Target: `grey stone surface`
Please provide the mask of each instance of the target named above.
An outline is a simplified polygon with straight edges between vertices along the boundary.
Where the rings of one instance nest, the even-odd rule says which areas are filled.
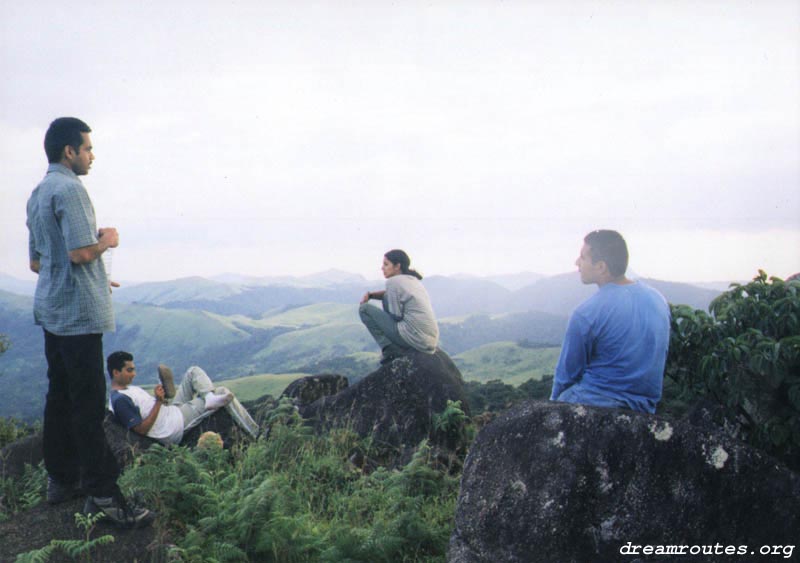
[[[625,545],[678,546],[712,546],[713,554],[638,554],[642,561],[784,561],[784,555],[759,556],[760,546],[795,545],[800,531],[800,477],[771,458],[725,434],[653,416],[630,411],[531,401],[516,407],[486,426],[479,434],[465,462],[453,534],[448,555],[449,563],[505,562],[584,563],[635,561],[637,556],[619,552]],[[725,546],[747,546],[748,555],[724,555]]]
[[[423,439],[431,439],[434,444],[453,448],[456,444],[446,444],[447,437],[436,432],[434,425],[434,416],[446,409],[448,400],[461,402],[464,410],[469,413],[462,377],[458,369],[445,352],[438,350],[433,354],[412,352],[380,367],[354,385],[334,395],[323,397],[310,404],[299,405],[300,414],[320,430],[336,427],[350,428],[363,437],[371,436],[373,441],[395,451],[397,463],[408,461],[410,454]]]
[[[301,378],[296,380],[289,384],[280,396],[292,398],[299,404],[303,405],[311,403],[325,396],[334,395],[340,392],[348,387],[348,381],[346,377],[340,375],[328,374],[320,374]]]

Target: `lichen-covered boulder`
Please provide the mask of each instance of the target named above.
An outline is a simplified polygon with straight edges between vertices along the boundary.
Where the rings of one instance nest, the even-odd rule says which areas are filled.
[[[301,378],[296,380],[289,384],[283,392],[281,396],[291,398],[299,404],[309,404],[325,396],[334,395],[348,387],[348,381],[346,377],[340,375],[328,374],[321,374]]]
[[[505,562],[586,563],[629,561],[685,561],[688,555],[706,562],[749,559],[725,548],[745,546],[751,560],[781,560],[787,551],[764,558],[759,551],[764,546],[795,546],[800,525],[800,477],[771,458],[725,434],[632,411],[597,408],[560,403],[530,401],[516,407],[486,426],[478,435],[465,462],[455,524],[448,555],[449,563]],[[642,546],[651,546],[648,554]]]
[[[441,433],[437,433],[434,423],[436,415],[446,410],[448,401],[460,401],[464,412],[469,413],[462,377],[458,369],[445,352],[438,350],[432,355],[413,351],[382,366],[355,384],[333,395],[323,397],[309,404],[298,404],[300,414],[321,431],[334,427],[348,428],[365,437],[370,436],[374,443],[393,450],[396,454],[395,461],[402,463],[408,460],[413,449],[424,439],[431,439],[436,444],[453,447]]]

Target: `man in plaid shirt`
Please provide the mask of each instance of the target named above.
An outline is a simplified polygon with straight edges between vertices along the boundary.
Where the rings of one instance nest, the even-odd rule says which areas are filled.
[[[56,504],[86,493],[88,497],[84,511],[95,513],[103,511],[111,522],[123,527],[134,527],[149,524],[155,516],[149,510],[131,505],[123,498],[117,484],[119,469],[107,442],[103,428],[106,396],[102,334],[115,329],[109,282],[101,256],[120,242],[115,228],[97,228],[93,206],[79,176],[88,174],[94,158],[88,125],[76,118],[59,118],[52,122],[45,136],[44,146],[49,164],[46,176],[32,193],[27,205],[30,268],[39,275],[34,301],[34,320],[43,327],[49,383],[44,416],[43,442],[45,465],[48,472],[48,502]]]

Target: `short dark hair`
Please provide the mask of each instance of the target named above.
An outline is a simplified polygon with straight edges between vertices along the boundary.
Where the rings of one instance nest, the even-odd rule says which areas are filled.
[[[107,361],[107,367],[109,379],[113,379],[113,370],[121,371],[124,367],[126,362],[133,361],[134,359],[133,355],[124,351],[115,351],[108,356]]]
[[[617,277],[624,275],[627,269],[629,257],[627,246],[625,241],[621,235],[617,232],[612,230],[597,230],[591,232],[584,237],[584,243],[590,247],[592,262],[595,263],[599,261],[605,262],[611,275]]]
[[[90,133],[91,129],[86,123],[79,119],[72,117],[62,117],[54,120],[50,125],[46,133],[44,141],[44,147],[49,163],[57,163],[61,161],[63,151],[65,146],[72,146],[77,152],[83,141],[81,133]]]

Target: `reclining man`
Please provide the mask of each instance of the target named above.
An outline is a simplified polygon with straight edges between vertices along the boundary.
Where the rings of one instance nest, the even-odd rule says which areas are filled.
[[[659,292],[639,281],[632,281],[625,276],[628,263],[627,244],[617,231],[599,230],[586,235],[577,263],[583,284],[598,284],[599,290],[575,309],[570,317],[554,379],[551,400],[604,407],[625,408],[643,412],[654,413],[662,392],[663,375],[669,342],[670,314],[667,302]]]
[[[117,421],[127,428],[165,444],[178,444],[182,440],[184,433],[221,408],[226,408],[234,421],[252,437],[257,437],[260,428],[229,389],[215,386],[205,371],[195,366],[188,369],[176,393],[171,370],[163,365],[159,365],[159,376],[162,382],[154,388],[155,398],[140,387],[131,384],[137,373],[132,354],[118,350],[107,357],[107,367],[112,389],[110,396],[110,407]]]

